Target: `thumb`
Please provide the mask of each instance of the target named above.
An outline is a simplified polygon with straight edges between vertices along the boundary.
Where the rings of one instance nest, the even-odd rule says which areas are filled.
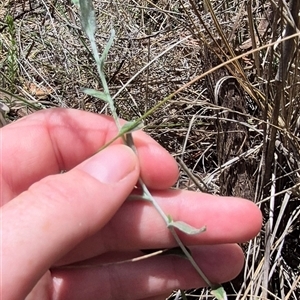
[[[51,265],[68,252],[76,245],[102,228],[115,213],[132,190],[137,181],[139,174],[139,168],[136,157],[132,150],[123,145],[116,145],[107,148],[79,165],[67,173],[49,176],[34,184],[26,191],[2,207],[0,212],[1,220],[2,268],[1,272],[5,275],[0,282],[0,288],[3,299],[23,299]],[[17,283],[19,288],[14,288]]]

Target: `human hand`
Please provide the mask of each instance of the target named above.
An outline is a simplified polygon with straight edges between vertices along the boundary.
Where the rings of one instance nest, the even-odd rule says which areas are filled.
[[[223,282],[234,278],[241,270],[243,263],[243,252],[235,243],[249,240],[257,234],[261,225],[261,213],[252,202],[230,197],[220,197],[199,193],[169,189],[177,179],[178,173],[176,163],[167,152],[142,131],[133,133],[139,156],[139,163],[133,151],[119,142],[94,155],[97,150],[115,136],[117,131],[111,118],[75,110],[56,109],[38,112],[2,128],[1,189],[1,254],[2,258],[0,288],[2,299],[8,300],[21,299],[55,300],[80,299],[161,299],[177,288],[186,289],[205,285],[187,260],[176,256],[158,256],[134,262],[129,260],[141,254],[140,249],[161,249],[177,246],[164,223],[151,205],[143,201],[124,201],[132,191],[140,174],[163,210],[175,220],[182,220],[196,227],[207,226],[207,231],[195,236],[179,235],[189,248],[200,267],[212,282]],[[78,262],[70,268],[65,266]],[[68,172],[60,174],[63,169]]]

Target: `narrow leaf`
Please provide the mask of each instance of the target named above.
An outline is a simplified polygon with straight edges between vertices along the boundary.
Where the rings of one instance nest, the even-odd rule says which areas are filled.
[[[183,232],[187,234],[192,235],[198,234],[204,232],[206,229],[206,227],[204,226],[200,228],[196,228],[182,221],[173,221],[168,215],[169,220],[168,227],[174,227]]]
[[[72,0],[73,4],[77,6],[79,6],[79,0]]]
[[[88,37],[92,37],[94,34],[96,30],[96,22],[95,13],[93,5],[92,0],[79,0],[80,7],[80,11],[81,19],[82,26]]]
[[[104,92],[98,91],[94,89],[85,88],[81,90],[83,91],[81,92],[83,92],[88,95],[98,98],[106,102],[109,102],[108,97]]]
[[[113,43],[113,42],[115,35],[115,30],[113,29],[112,28],[110,37],[105,47],[101,56],[100,61],[101,71],[103,71],[104,62],[105,62],[109,51]]]
[[[143,124],[142,122],[132,121],[125,123],[121,128],[120,133],[123,134],[130,133],[134,131],[142,129],[144,125]]]
[[[223,287],[220,285],[217,286],[212,288],[211,293],[214,296],[219,300],[227,300],[227,296],[225,291]]]

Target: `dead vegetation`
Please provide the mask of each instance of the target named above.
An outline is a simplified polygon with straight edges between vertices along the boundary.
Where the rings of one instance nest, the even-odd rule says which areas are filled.
[[[126,119],[137,118],[171,94],[175,96],[146,119],[145,129],[178,159],[182,167],[181,176],[178,185],[188,189],[249,198],[259,205],[264,215],[264,224],[261,233],[256,239],[245,245],[246,263],[244,271],[236,280],[226,285],[230,299],[300,299],[300,259],[299,236],[300,232],[299,129],[300,124],[299,47],[299,1],[261,1],[213,0],[209,1],[179,0],[140,0],[106,1],[94,0],[98,24],[97,40],[100,50],[105,45],[112,27],[116,30],[116,40],[109,54],[106,71],[110,89],[115,98],[119,115]],[[44,1],[34,0],[19,1],[5,0],[0,3],[0,77],[1,123],[4,125],[36,110],[57,106],[78,108],[99,113],[107,113],[105,105],[81,93],[81,87],[101,89],[94,63],[87,45],[87,41],[81,30],[77,9],[70,1],[48,0]],[[204,289],[187,292],[191,300],[207,293]],[[279,40],[292,35],[296,36],[283,42]]]

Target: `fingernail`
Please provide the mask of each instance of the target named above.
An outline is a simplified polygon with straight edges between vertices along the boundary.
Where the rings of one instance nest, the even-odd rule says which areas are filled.
[[[132,150],[128,147],[124,145],[114,145],[106,148],[92,157],[87,161],[83,164],[81,169],[98,180],[103,183],[108,184],[116,183],[120,181],[133,171],[137,166],[137,161],[136,156]]]

